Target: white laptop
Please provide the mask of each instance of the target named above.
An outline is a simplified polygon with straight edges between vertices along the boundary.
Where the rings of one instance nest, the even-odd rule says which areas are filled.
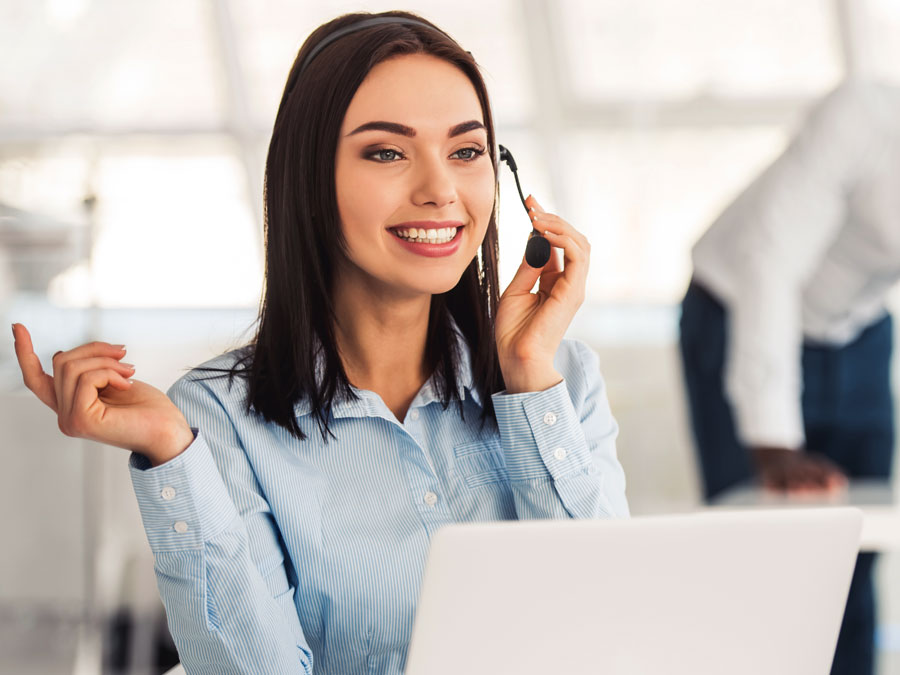
[[[405,675],[755,675],[828,675],[859,544],[862,516],[858,509],[833,507],[644,517],[614,521],[532,521],[449,526],[436,533],[424,574]]]

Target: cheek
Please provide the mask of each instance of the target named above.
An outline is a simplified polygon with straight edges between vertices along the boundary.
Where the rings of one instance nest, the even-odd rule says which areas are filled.
[[[370,172],[348,170],[337,173],[336,190],[339,215],[344,229],[344,233],[348,240],[365,233],[377,231],[378,228],[373,227],[385,221],[390,214],[391,197],[383,182],[373,181]]]
[[[486,229],[489,220],[493,210],[495,194],[495,174],[490,162],[485,162],[484,167],[472,176],[467,186],[469,208],[475,218],[479,228]]]

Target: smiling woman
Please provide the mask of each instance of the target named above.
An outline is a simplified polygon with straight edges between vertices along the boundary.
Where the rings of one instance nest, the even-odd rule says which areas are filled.
[[[349,258],[338,276],[338,295],[351,285],[367,296],[361,300],[367,304],[387,296],[418,294],[419,302],[452,290],[478,251],[493,213],[495,186],[494,166],[486,154],[488,132],[481,120],[482,114],[474,85],[459,69],[442,59],[424,54],[409,54],[383,61],[371,70],[347,109],[338,145],[335,177],[338,206]],[[366,120],[397,119],[401,115],[405,123]]]
[[[187,672],[278,673],[334,673],[399,674],[403,671],[428,544],[437,529],[449,523],[538,518],[591,518],[627,516],[624,477],[614,449],[617,428],[593,351],[562,336],[583,300],[590,248],[582,233],[529,198],[532,223],[564,256],[535,269],[524,261],[501,298],[498,291],[496,143],[487,92],[473,57],[438,28],[411,13],[347,14],[317,29],[304,44],[289,76],[274,127],[265,171],[266,283],[257,334],[251,343],[197,367],[163,393],[133,378],[136,367],[121,363],[125,346],[94,342],[53,356],[53,377],[43,372],[25,326],[13,325],[17,354],[27,386],[57,413],[62,432],[133,450],[130,469],[171,630]]]
[[[498,305],[495,142],[488,94],[475,61],[443,32],[424,21],[402,23],[413,16],[395,12],[372,18],[377,22],[360,30],[356,15],[339,18],[314,32],[301,50],[289,77],[275,124],[266,170],[267,288],[257,343],[266,345],[250,361],[252,404],[259,411],[303,439],[304,433],[295,420],[294,405],[302,397],[310,402],[323,437],[327,435],[329,412],[336,397],[354,397],[350,384],[379,393],[399,420],[416,392],[433,373],[437,392],[446,408],[457,390],[458,355],[450,321],[454,321],[471,349],[480,344],[489,348],[473,349],[479,390],[485,399],[505,386],[492,334],[492,320]],[[300,267],[282,257],[284,250],[317,251]],[[439,230],[454,229],[453,240],[437,244]],[[488,403],[481,422],[492,418]],[[328,377],[315,377],[321,366]]]
[[[458,246],[435,249],[424,244],[445,244],[458,239],[457,235],[465,225],[459,221],[442,222],[423,220],[405,222],[390,226],[389,230],[402,239],[422,244],[409,250],[421,255],[432,256],[443,256],[456,252]],[[417,133],[413,127],[389,122],[368,122],[354,129],[348,136],[368,131],[379,131],[389,134],[400,135],[412,140],[407,143],[421,145],[426,139],[420,137],[415,144]],[[396,163],[404,159],[408,165],[415,157],[401,149],[376,145],[365,148],[360,157],[379,163]],[[470,140],[470,145],[454,151],[448,158],[461,165],[473,162],[486,154],[485,144]],[[480,121],[473,120],[450,127],[446,138],[452,140],[474,130],[486,130]],[[440,64],[424,64],[417,59],[411,65],[420,79],[423,71],[428,75],[429,67]],[[409,59],[395,60],[385,65],[396,71],[410,68]],[[339,160],[338,185],[342,182]],[[452,75],[457,79],[460,74],[453,70]],[[438,151],[445,152],[444,142]],[[442,88],[441,93],[446,94],[449,88]],[[433,80],[429,78],[427,84],[433,84]],[[485,177],[483,170],[478,177]],[[346,147],[350,143],[341,143]]]

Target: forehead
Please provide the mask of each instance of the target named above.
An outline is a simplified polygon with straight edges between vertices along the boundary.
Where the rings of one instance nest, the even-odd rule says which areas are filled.
[[[443,59],[422,54],[396,56],[378,64],[370,71],[356,92],[347,110],[341,132],[346,133],[364,123],[377,120],[402,123],[413,127],[421,133],[432,131],[446,134],[448,128],[463,121],[473,120],[484,121],[480,103],[474,86],[463,72]]]

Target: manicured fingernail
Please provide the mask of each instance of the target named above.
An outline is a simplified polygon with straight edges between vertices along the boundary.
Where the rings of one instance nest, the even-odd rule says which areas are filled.
[[[125,346],[124,344],[120,344],[118,345],[112,345],[113,348],[119,350],[124,350]]]
[[[121,363],[121,365],[127,368],[134,370],[135,366],[133,364],[125,363]]]

